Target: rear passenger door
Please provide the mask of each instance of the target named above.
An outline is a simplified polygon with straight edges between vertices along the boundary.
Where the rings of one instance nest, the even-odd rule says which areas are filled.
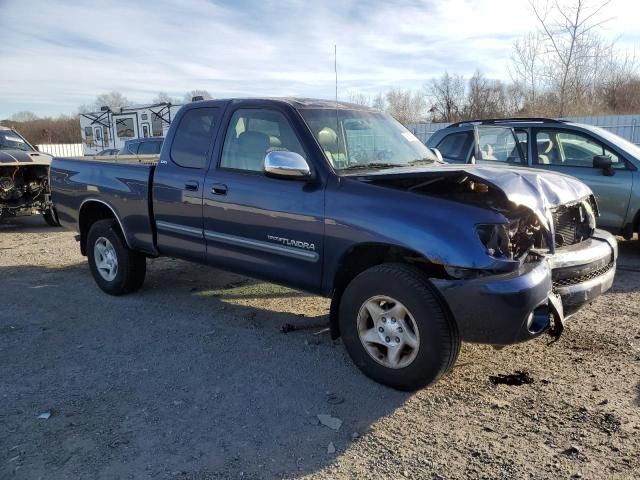
[[[202,208],[205,173],[217,130],[219,117],[219,109],[214,107],[189,108],[177,120],[177,127],[168,140],[170,147],[162,151],[159,163],[155,171],[153,183],[153,212],[156,224],[158,249],[160,254],[204,262],[206,247],[203,231]]]
[[[321,255],[323,246],[324,186],[319,180],[281,179],[266,176],[263,171],[264,159],[267,152],[280,150],[295,152],[305,157],[313,173],[314,169],[309,153],[302,147],[303,126],[296,121],[295,112],[282,108],[260,106],[255,108],[241,107],[229,112],[226,132],[220,134],[221,148],[216,148],[217,164],[210,169],[205,184],[203,212],[204,218],[204,233],[207,245],[207,258],[210,263],[236,271],[309,290],[319,289],[322,271]]]
[[[633,174],[622,155],[605,146],[602,142],[585,133],[571,130],[552,128],[536,128],[534,132],[535,142],[533,143],[534,153],[532,157],[532,166],[539,168],[569,175],[576,177],[588,185],[594,193],[599,207],[600,216],[597,222],[599,226],[614,230],[623,229],[632,188]],[[597,155],[606,155],[612,157],[613,175],[609,176],[604,174],[603,170],[593,167],[593,158]]]

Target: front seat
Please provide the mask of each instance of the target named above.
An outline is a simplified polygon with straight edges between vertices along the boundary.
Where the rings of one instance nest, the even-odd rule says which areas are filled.
[[[267,152],[271,145],[269,136],[263,133],[254,131],[245,131],[238,136],[237,145],[236,161],[234,167],[240,169],[258,171],[263,171],[264,159]]]
[[[542,140],[537,142],[538,160],[538,164],[542,164],[547,165],[552,163],[549,156],[553,148],[553,142],[550,140]]]

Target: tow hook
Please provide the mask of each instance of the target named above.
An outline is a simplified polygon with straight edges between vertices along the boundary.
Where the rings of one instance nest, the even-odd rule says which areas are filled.
[[[553,338],[550,343],[554,343],[559,340],[564,330],[564,318],[563,307],[561,299],[558,295],[552,293],[548,298],[550,310],[550,317],[551,325],[548,332]]]

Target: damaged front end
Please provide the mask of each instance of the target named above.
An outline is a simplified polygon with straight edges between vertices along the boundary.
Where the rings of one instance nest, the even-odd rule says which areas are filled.
[[[51,202],[49,194],[49,167],[45,165],[25,165],[21,164],[5,165],[0,164],[0,218],[37,214],[43,214],[51,208]]]
[[[401,174],[371,175],[366,181],[379,185],[480,207],[500,214],[501,221],[474,224],[477,240],[484,250],[489,268],[478,268],[474,265],[444,265],[448,277],[431,279],[448,305],[465,341],[503,345],[529,340],[545,332],[557,337],[561,334],[565,320],[585,305],[610,288],[613,281],[617,251],[616,241],[610,234],[596,229],[597,206],[591,191],[582,183],[570,177],[528,170],[509,170],[492,167],[455,167],[451,166]]]

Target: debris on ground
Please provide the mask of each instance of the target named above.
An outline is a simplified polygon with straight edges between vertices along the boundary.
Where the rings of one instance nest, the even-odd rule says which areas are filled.
[[[36,418],[40,419],[44,419],[46,420],[50,418],[51,416],[51,412],[49,411],[47,412],[42,413]]]
[[[338,395],[334,393],[328,393],[327,396],[327,403],[334,405],[341,404],[344,402],[344,397]]]
[[[330,442],[327,448],[327,453],[330,454],[334,454],[336,451],[335,447],[333,443],[334,442]]]
[[[318,414],[317,417],[321,424],[336,431],[340,429],[342,424],[342,420],[336,417],[326,414]]]
[[[496,385],[520,386],[524,384],[533,384],[534,382],[533,378],[525,371],[517,371],[513,374],[501,374],[494,376],[490,376],[489,378],[492,384]]]
[[[587,457],[576,447],[575,446],[571,446],[560,453],[570,458],[582,461],[586,461]]]
[[[289,323],[286,323],[281,325],[280,330],[283,333],[288,333],[296,330],[296,327],[293,325]]]

